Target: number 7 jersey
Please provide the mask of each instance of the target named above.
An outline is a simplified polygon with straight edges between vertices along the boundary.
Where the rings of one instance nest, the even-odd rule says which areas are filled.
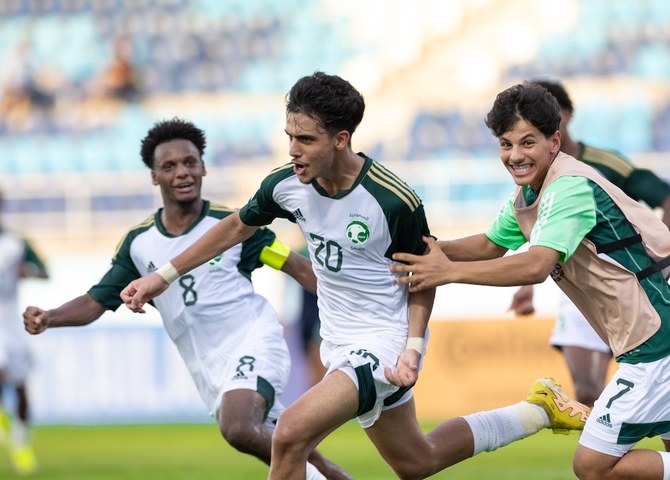
[[[318,303],[321,321],[321,337],[330,342],[338,345],[360,342],[363,338],[369,343],[387,345],[389,341],[404,344],[407,335],[408,313],[408,286],[396,283],[397,274],[390,273],[391,257],[394,252],[425,253],[426,246],[421,237],[429,232],[422,203],[416,193],[394,174],[378,163],[361,153],[365,161],[362,169],[352,187],[331,197],[315,180],[310,184],[301,184],[290,163],[275,169],[262,183],[256,194],[240,212],[241,220],[248,225],[267,225],[276,217],[286,218],[296,223],[302,230],[318,282]]]

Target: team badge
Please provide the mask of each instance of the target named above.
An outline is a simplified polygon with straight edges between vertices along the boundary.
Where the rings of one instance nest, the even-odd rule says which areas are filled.
[[[366,243],[370,236],[370,230],[368,226],[362,221],[358,220],[354,220],[349,223],[346,228],[346,235],[349,240],[355,245],[360,245]]]

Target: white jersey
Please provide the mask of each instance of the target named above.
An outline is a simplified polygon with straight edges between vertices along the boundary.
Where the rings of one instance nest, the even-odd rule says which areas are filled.
[[[151,302],[160,313],[165,329],[177,347],[207,407],[212,411],[216,410],[223,385],[222,373],[231,369],[230,362],[239,360],[230,358],[230,352],[251,340],[255,332],[261,331],[276,336],[279,343],[284,343],[283,331],[276,314],[267,300],[254,291],[251,281],[251,272],[263,264],[258,260],[262,249],[274,242],[275,234],[267,229],[258,229],[251,238],[182,276]],[[132,280],[151,273],[190,246],[215,224],[234,211],[206,202],[201,216],[183,235],[175,236],[165,231],[160,220],[160,210],[141,224],[130,230],[119,244],[110,269],[96,286],[87,292],[102,305],[109,309],[116,309],[121,305],[120,292]],[[276,389],[282,390],[285,385],[271,385]]]
[[[421,201],[411,188],[378,163],[361,154],[366,159],[363,168],[351,189],[331,197],[315,181],[307,185],[300,182],[289,164],[274,170],[262,183],[254,198],[239,211],[242,221],[249,225],[267,225],[276,217],[286,218],[297,223],[304,235],[318,282],[318,304],[321,322],[321,337],[332,345],[345,345],[364,341],[369,345],[395,346],[401,351],[405,346],[408,324],[408,287],[396,283],[396,275],[389,271],[392,254],[396,252],[424,253],[426,247],[422,240],[422,235],[430,235]]]
[[[23,381],[27,375],[30,360],[29,341],[30,335],[25,331],[18,303],[18,284],[23,275],[32,276],[32,272],[46,271],[45,265],[26,240],[10,232],[0,231],[0,367],[7,368],[10,379],[17,381]]]

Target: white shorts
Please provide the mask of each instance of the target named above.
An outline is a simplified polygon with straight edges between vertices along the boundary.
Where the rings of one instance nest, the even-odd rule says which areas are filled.
[[[551,345],[559,348],[566,346],[574,346],[602,352],[611,353],[609,346],[602,340],[577,308],[561,290],[559,298],[559,306],[557,319],[549,341]]]
[[[284,391],[288,382],[291,366],[290,354],[283,333],[282,327],[278,323],[275,325],[265,325],[263,329],[253,329],[242,342],[239,342],[233,350],[227,354],[226,364],[221,370],[219,377],[219,391],[214,408],[210,413],[217,420],[224,393],[234,390],[245,389],[256,391],[264,397],[269,408],[266,412],[266,421],[269,425],[273,425],[285,407],[277,400]]]
[[[634,364],[620,364],[617,371],[596,402],[578,442],[583,446],[608,455],[621,457],[643,438],[659,435],[667,439],[670,432],[670,356],[654,362]]]
[[[413,395],[412,389],[402,388],[393,385],[386,379],[384,371],[386,367],[395,367],[399,357],[398,349],[383,349],[377,346],[358,344],[335,346],[326,341],[322,341],[320,349],[321,359],[328,370],[326,375],[335,370],[340,370],[349,376],[356,386],[359,392],[359,409],[356,419],[363,428],[369,428],[377,421],[383,411],[397,407],[409,401]]]
[[[13,315],[9,318],[0,318],[0,369],[4,370],[8,382],[14,384],[25,384],[33,364],[33,355],[29,344],[30,334],[24,331],[20,315]],[[10,309],[11,313],[15,313],[13,309]],[[0,311],[7,311],[0,308]]]

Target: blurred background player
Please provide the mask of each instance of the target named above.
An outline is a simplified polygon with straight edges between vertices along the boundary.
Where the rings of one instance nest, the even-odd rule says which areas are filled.
[[[593,167],[609,180],[620,188],[629,196],[654,208],[659,207],[663,209],[663,222],[670,227],[670,184],[662,180],[650,170],[637,168],[625,157],[618,152],[594,147],[573,139],[567,129],[574,112],[573,102],[564,87],[559,81],[545,80],[531,80],[544,87],[558,100],[561,116],[560,130],[561,138],[561,151]],[[558,317],[550,339],[550,344],[559,349],[564,357],[573,381],[575,396],[579,402],[592,406],[602,391],[606,383],[608,369],[612,354],[610,349],[591,327],[581,313],[561,290],[560,290]],[[533,285],[522,286],[515,294],[510,309],[519,315],[533,314],[534,310],[533,303]]]
[[[20,474],[31,474],[37,467],[30,431],[30,405],[27,384],[27,378],[33,362],[29,343],[29,337],[23,329],[18,301],[18,284],[20,279],[30,277],[46,279],[48,274],[45,264],[27,240],[11,232],[5,230],[0,221],[0,442],[6,442],[14,468]],[[10,399],[10,393],[14,393],[13,401],[4,402],[3,398]],[[11,413],[7,407],[11,403],[16,406]],[[2,193],[0,193],[0,210],[2,210]]]
[[[274,423],[284,408],[278,399],[285,389],[290,369],[290,356],[277,315],[267,300],[254,292],[251,277],[252,271],[266,264],[290,275],[304,287],[315,289],[316,281],[309,262],[278,241],[271,230],[261,229],[237,248],[212,259],[199,269],[180,277],[167,294],[153,303],[160,313],[167,332],[179,351],[210,414],[217,419],[222,436],[232,446],[269,464]],[[151,272],[198,239],[221,219],[230,216],[234,211],[203,199],[201,195],[202,183],[206,170],[202,157],[206,144],[205,133],[191,123],[176,118],[156,123],[142,141],[141,158],[151,172],[152,183],[160,188],[163,207],[128,232],[119,244],[110,268],[103,278],[86,293],[54,309],[46,310],[33,306],[28,306],[23,315],[26,330],[32,334],[39,334],[48,328],[87,325],[99,318],[107,310],[116,310],[122,303],[119,294],[129,281]],[[349,479],[348,475],[315,451],[310,456],[307,471],[307,479]]]

